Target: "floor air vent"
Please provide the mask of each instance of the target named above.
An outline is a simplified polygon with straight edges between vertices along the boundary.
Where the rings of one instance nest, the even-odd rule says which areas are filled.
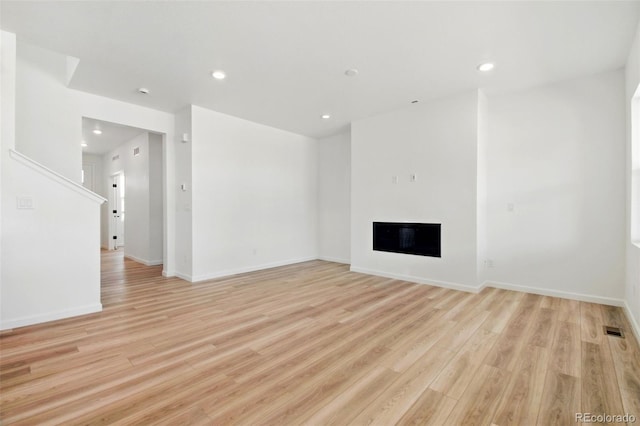
[[[616,337],[624,338],[624,334],[620,328],[608,326],[604,326],[604,334]]]

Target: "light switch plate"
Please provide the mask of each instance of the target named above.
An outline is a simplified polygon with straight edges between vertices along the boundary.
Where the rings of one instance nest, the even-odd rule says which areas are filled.
[[[19,196],[21,197],[17,197],[17,209],[32,209],[34,208],[33,204],[33,200],[31,197],[25,196]]]

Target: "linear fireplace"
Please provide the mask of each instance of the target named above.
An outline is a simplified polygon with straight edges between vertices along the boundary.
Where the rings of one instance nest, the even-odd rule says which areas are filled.
[[[380,251],[436,257],[441,257],[441,224],[415,223],[373,222],[373,250]]]

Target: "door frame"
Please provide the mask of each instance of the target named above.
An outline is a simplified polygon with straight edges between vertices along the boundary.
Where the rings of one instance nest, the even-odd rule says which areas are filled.
[[[111,190],[113,189],[112,185],[115,178],[125,174],[123,169],[109,175],[108,192],[108,212],[107,216],[108,220],[108,250],[114,250],[117,248],[113,237],[116,231],[116,227],[113,215],[114,206],[117,210],[117,200],[115,200],[115,191]],[[126,186],[126,179],[125,184]]]
[[[176,142],[183,141],[177,139],[178,135],[189,134],[181,132],[190,132],[190,126],[176,128],[176,119],[179,115],[153,110],[130,104],[125,104],[105,97],[99,102],[85,102],[80,109],[78,118],[84,117],[139,128],[162,135],[163,191],[163,276],[171,277],[176,276],[176,242],[177,238],[175,226],[176,204]],[[108,224],[106,229],[110,231]],[[107,240],[107,249],[109,244]]]

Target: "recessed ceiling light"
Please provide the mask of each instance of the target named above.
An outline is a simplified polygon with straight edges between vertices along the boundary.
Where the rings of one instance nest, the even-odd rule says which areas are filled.
[[[331,116],[328,114],[324,114],[320,117],[323,119],[329,119]]]
[[[415,104],[419,102],[418,100],[414,100],[410,102],[413,104]]]
[[[149,93],[149,89],[142,87],[138,89],[138,92],[142,94],[147,94]]]
[[[494,64],[492,63],[486,62],[488,63],[482,63],[477,66],[477,68],[479,71],[486,72],[490,71],[494,68]]]
[[[102,131],[99,129],[94,129],[93,132],[94,134],[98,135],[102,134]]]
[[[86,142],[84,141],[81,142],[81,147],[86,147],[88,146]]]
[[[349,69],[345,71],[345,75],[351,77],[357,76],[356,75],[360,72],[357,69],[353,68],[354,69]]]
[[[224,71],[220,70],[216,70],[211,73],[212,77],[216,79],[221,80],[226,78],[226,74]]]

